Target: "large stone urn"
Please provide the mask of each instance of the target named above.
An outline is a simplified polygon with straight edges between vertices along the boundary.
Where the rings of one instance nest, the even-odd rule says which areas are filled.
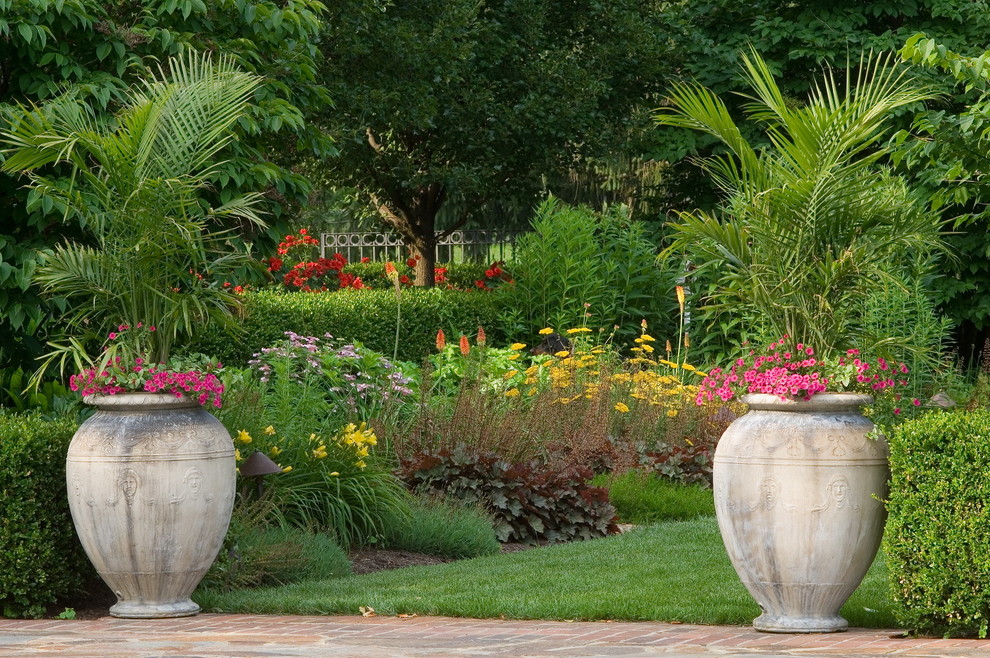
[[[77,429],[67,453],[66,472],[70,508],[77,534],[91,562],[119,600],[109,611],[116,617],[145,618],[188,616],[200,611],[190,596],[218,554],[228,526],[234,499],[236,470],[232,440],[222,424],[193,400],[168,394],[122,393],[113,396],[88,396],[85,401],[98,410]]]
[[[886,515],[881,499],[887,495],[888,451],[885,439],[868,437],[874,425],[858,411],[861,406],[872,402],[871,396],[847,393],[820,393],[807,400],[783,400],[775,395],[753,394],[741,397],[751,410],[731,424],[719,442],[714,459],[714,494],[719,528],[734,568],[764,613],[753,622],[755,629],[772,632],[803,633],[843,631],[848,625],[838,612],[866,574],[880,545]]]

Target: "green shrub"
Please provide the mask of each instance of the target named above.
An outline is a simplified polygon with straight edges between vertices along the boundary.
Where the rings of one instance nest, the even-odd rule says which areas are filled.
[[[532,232],[522,237],[517,246],[516,259],[511,268],[516,285],[506,287],[505,323],[517,335],[529,335],[548,325],[561,330],[586,326],[609,333],[614,329],[622,344],[638,336],[641,321],[645,318],[654,336],[671,337],[676,329],[677,305],[673,290],[677,273],[663,271],[657,265],[655,243],[647,238],[643,224],[629,221],[625,208],[619,207],[601,215],[585,207],[573,208],[551,197],[537,208]]]
[[[490,266],[479,263],[438,263],[435,268],[446,270],[442,274],[444,281],[437,281],[437,287],[465,290],[474,289],[476,281],[486,279],[485,272]],[[385,275],[385,262],[374,262],[360,263],[356,262],[349,264],[343,268],[343,272],[359,276],[364,284],[375,289],[392,289],[392,284]],[[405,260],[399,260],[393,262],[400,276],[407,276],[411,281],[414,277],[413,268],[409,266]]]
[[[381,542],[382,547],[458,559],[494,554],[501,550],[494,531],[491,518],[481,507],[464,505],[455,501],[436,499],[418,499],[411,505],[411,514],[407,517],[400,517],[386,523]]]
[[[990,454],[987,447],[990,436],[990,412],[933,413],[911,420],[895,428],[890,439],[892,475],[885,544],[893,593],[900,623],[923,633],[986,637],[990,614]]]
[[[323,336],[328,333],[341,340],[360,340],[367,348],[392,356],[395,343],[396,295],[393,289],[353,290],[325,293],[282,293],[268,290],[244,294],[245,312],[242,321],[243,335],[233,338],[217,330],[209,331],[186,349],[212,355],[229,364],[245,364],[254,354],[284,338],[285,330],[308,336]],[[475,334],[479,325],[485,327],[492,345],[506,340],[497,320],[502,297],[497,294],[475,291],[435,289],[404,289],[401,296],[402,314],[398,359],[420,362],[435,350],[435,335],[440,328],[450,337]]]
[[[698,485],[679,484],[657,476],[632,470],[617,476],[598,475],[591,483],[597,486],[607,487],[609,494],[609,500],[616,509],[619,521],[638,525],[655,523],[672,520],[683,520],[714,515],[714,503],[711,490]]]
[[[615,531],[615,509],[609,504],[606,490],[588,485],[593,471],[580,466],[555,470],[537,462],[511,464],[492,454],[481,454],[458,445],[454,450],[424,451],[413,454],[402,462],[400,475],[410,487],[422,494],[453,497],[467,504],[483,504],[494,517],[496,534],[499,540],[534,544],[542,542],[559,542],[600,537]]]
[[[38,415],[16,415],[0,409],[0,554],[0,603],[4,616],[41,616],[46,606],[72,593],[82,585],[83,579],[93,572],[77,539],[69,513],[65,481],[65,454],[77,424],[69,419],[43,420]]]
[[[328,536],[293,527],[254,527],[236,518],[232,522],[223,549],[202,582],[202,587],[224,591],[238,589],[281,585],[306,580],[322,580],[351,574],[351,566],[343,549]]]

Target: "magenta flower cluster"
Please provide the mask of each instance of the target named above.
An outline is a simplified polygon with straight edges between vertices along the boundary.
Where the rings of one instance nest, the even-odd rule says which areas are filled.
[[[217,376],[210,372],[204,372],[195,370],[179,371],[168,369],[165,364],[151,364],[146,366],[140,357],[133,359],[133,365],[124,365],[118,357],[108,369],[99,372],[93,367],[70,377],[70,389],[79,392],[83,397],[94,394],[111,395],[127,392],[143,391],[153,393],[170,393],[178,397],[194,397],[201,406],[210,404],[219,409],[222,405],[223,385]]]
[[[776,395],[782,398],[796,397],[808,400],[817,393],[826,391],[859,390],[875,393],[906,386],[908,382],[899,377],[908,373],[908,366],[878,358],[874,364],[860,357],[859,350],[849,349],[845,355],[833,361],[816,358],[812,347],[799,343],[789,349],[784,347],[788,340],[786,336],[767,346],[767,354],[757,355],[752,350],[747,358],[739,358],[728,371],[715,367],[702,382],[695,402],[700,405],[717,398],[726,401],[745,393],[759,393]],[[916,407],[921,402],[913,398],[912,402]]]

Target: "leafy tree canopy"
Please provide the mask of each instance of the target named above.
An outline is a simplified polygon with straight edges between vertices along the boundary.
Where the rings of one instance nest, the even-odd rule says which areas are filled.
[[[324,119],[341,152],[341,158],[325,162],[337,184],[356,187],[374,203],[385,222],[402,235],[413,252],[423,257],[417,270],[417,283],[432,285],[435,238],[439,230],[452,227],[437,225],[438,211],[447,203],[461,210],[453,226],[466,222],[494,197],[538,188],[540,176],[566,168],[582,157],[598,152],[631,126],[636,105],[644,105],[663,79],[666,46],[654,4],[631,0],[596,2],[534,0],[478,2],[474,0],[341,0],[328,9],[322,78],[337,106]]]
[[[990,183],[985,178],[990,166],[990,52],[971,47],[955,50],[920,33],[908,39],[901,52],[902,57],[955,91],[951,102],[938,104],[917,115],[910,129],[901,130],[893,139],[893,160],[911,174],[914,182],[930,200],[933,207],[953,219],[955,233],[947,239],[960,258],[944,264],[941,277],[934,282],[936,300],[945,312],[960,325],[960,344],[963,359],[973,359],[990,337]]]

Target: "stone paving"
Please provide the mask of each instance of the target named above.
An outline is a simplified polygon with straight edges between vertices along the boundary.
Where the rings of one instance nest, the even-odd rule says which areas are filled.
[[[203,614],[191,618],[163,620],[124,620],[107,617],[95,620],[0,620],[0,656],[128,657],[132,656],[243,657],[267,656],[402,657],[431,656],[719,656],[731,658],[750,656],[888,656],[965,657],[990,656],[990,641],[906,638],[896,630],[853,629],[840,634],[782,635],[759,633],[747,627],[724,627],[646,622],[572,622],[460,619],[437,617],[334,617]]]

